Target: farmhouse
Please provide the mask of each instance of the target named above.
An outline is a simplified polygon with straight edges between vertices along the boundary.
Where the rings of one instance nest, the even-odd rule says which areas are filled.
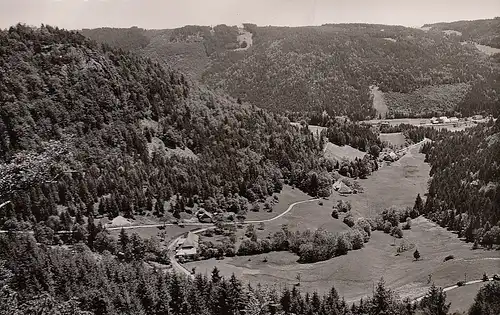
[[[188,232],[187,236],[181,241],[180,239],[178,243],[177,242],[178,248],[175,256],[177,257],[192,258],[197,254],[197,250],[199,245],[199,237],[196,233]]]
[[[209,223],[213,222],[213,215],[207,211],[203,209],[200,209],[196,214],[196,216],[199,222],[205,223]]]
[[[345,184],[342,180],[339,179],[338,181],[333,184],[333,189],[339,193],[343,195],[346,194],[350,194],[353,192],[351,188]]]

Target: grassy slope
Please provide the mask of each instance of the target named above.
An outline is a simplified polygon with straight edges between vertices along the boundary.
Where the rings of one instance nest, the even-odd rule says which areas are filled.
[[[363,152],[348,145],[341,146],[328,142],[326,145],[324,150],[326,158],[331,159],[337,161],[342,161],[343,159],[352,160],[358,158],[362,159],[366,154],[366,152]]]

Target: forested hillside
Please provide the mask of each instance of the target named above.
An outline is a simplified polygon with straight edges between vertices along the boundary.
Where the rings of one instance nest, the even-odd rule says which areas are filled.
[[[307,130],[298,132],[287,119],[254,107],[238,104],[230,99],[188,83],[182,74],[169,71],[148,59],[91,42],[80,34],[46,26],[36,29],[20,25],[0,32],[0,197],[0,203],[7,200],[13,201],[2,212],[1,223],[15,229],[19,222],[39,222],[55,216],[77,218],[102,213],[113,217],[121,213],[128,217],[155,209],[157,215],[162,216],[171,197],[175,197],[175,206],[167,208],[177,216],[188,206],[210,200],[208,210],[246,211],[247,202],[262,198],[280,190],[284,182],[297,186],[314,195],[324,193],[329,189],[329,181],[323,170],[320,158],[321,146]]]
[[[474,241],[485,246],[500,244],[500,123],[498,119],[493,125],[492,121],[488,126],[479,126],[466,132],[452,133],[431,144],[427,144],[423,149],[426,154],[426,158],[432,166],[431,171],[432,178],[429,187],[429,192],[424,211],[430,218],[451,229],[457,231],[469,241]]]
[[[430,115],[463,110],[467,113],[489,113],[491,108],[473,100],[477,97],[498,99],[497,95],[491,95],[491,86],[486,84],[498,70],[493,57],[484,56],[472,45],[462,45],[459,37],[447,36],[442,32],[425,32],[421,30],[397,26],[362,24],[333,24],[311,27],[261,27],[251,24],[244,24],[245,30],[252,33],[253,45],[245,50],[238,49],[238,28],[221,25],[216,27],[188,26],[174,30],[154,31],[143,31],[152,41],[141,51],[145,55],[164,60],[175,67],[183,69],[213,88],[219,88],[233,96],[249,102],[256,106],[278,112],[321,112],[325,110],[332,115],[347,115],[357,120],[375,116],[369,86],[376,85],[384,92],[409,93],[425,87],[435,87],[441,92],[437,100],[430,105],[422,105],[422,97],[432,100],[436,99],[434,89],[428,89],[432,94],[408,98],[410,104],[403,104],[408,108],[397,114],[408,116]],[[96,32],[83,32],[93,38],[111,43],[128,39],[130,31],[123,29],[124,35],[115,34],[120,39],[106,40],[107,31],[100,35]],[[455,89],[439,89],[440,85],[460,87],[456,96]],[[472,85],[476,88],[468,98]],[[125,47],[120,41],[119,47]]]
[[[461,21],[442,23],[427,24],[422,27],[428,28],[432,31],[453,31],[460,32],[461,34],[454,33],[458,37],[463,41],[471,41],[490,46],[500,48],[500,17],[496,17],[495,19],[490,19],[466,21]]]

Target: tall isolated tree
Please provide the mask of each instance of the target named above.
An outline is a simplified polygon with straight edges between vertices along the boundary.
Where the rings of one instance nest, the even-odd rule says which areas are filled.
[[[421,257],[419,252],[418,249],[416,249],[413,254],[413,255],[416,261],[417,259],[417,262],[420,258]]]

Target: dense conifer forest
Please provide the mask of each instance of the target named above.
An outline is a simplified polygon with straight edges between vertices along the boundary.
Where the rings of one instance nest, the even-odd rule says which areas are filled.
[[[456,231],[469,242],[474,242],[489,247],[495,244],[500,244],[500,165],[500,123],[498,119],[495,123],[491,122],[487,125],[481,125],[463,132],[451,133],[435,142],[426,144],[423,148],[427,160],[431,165],[431,178],[427,200],[423,211],[427,216],[452,230]]]

